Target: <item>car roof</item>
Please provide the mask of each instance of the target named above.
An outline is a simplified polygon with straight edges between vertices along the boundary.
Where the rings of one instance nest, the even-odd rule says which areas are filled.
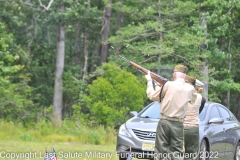
[[[219,102],[206,101],[205,105],[218,104],[223,105],[219,103],[217,103]],[[160,103],[158,102],[153,102],[156,103]]]

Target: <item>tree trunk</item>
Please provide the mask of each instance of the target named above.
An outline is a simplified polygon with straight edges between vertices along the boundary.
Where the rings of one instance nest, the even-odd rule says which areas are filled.
[[[87,74],[88,68],[88,60],[89,56],[88,49],[89,42],[88,37],[88,24],[87,22],[85,31],[84,36],[84,66],[83,73],[84,71],[83,75],[82,80],[84,80]],[[88,9],[90,9],[90,0],[88,0]]]
[[[208,72],[208,58],[203,58],[205,59],[202,59],[204,65],[200,66],[200,69],[204,78],[202,81],[204,83],[203,90],[203,96],[208,102],[208,75],[209,77]],[[203,28],[205,28],[205,36],[207,40],[207,24],[206,20],[205,13],[202,9],[203,8],[199,7],[199,14],[201,19],[200,22],[200,26]],[[208,48],[208,44],[206,40],[200,47],[199,46],[200,52],[206,50]]]
[[[91,58],[91,62],[92,64],[90,70],[90,72],[94,72],[96,70],[96,66],[100,64],[99,63],[100,58],[99,60],[101,47],[99,44],[99,42],[94,43],[97,44],[95,49],[92,54]]]
[[[161,63],[162,54],[161,51],[162,45],[161,45],[163,40],[163,36],[162,32],[159,33],[159,37],[160,43],[159,41],[159,46],[160,52],[159,50],[158,60],[159,66],[162,66],[160,65]],[[161,24],[162,19],[161,12],[161,5],[159,4],[161,4],[160,0],[158,1],[159,7],[159,12],[158,10],[159,19],[158,20],[160,24],[160,28],[162,28],[162,22]],[[160,67],[157,69],[157,74],[160,75]]]
[[[62,78],[64,66],[65,48],[65,27],[60,24],[57,27],[57,37],[56,56],[56,63],[55,72],[54,91],[53,102],[52,119],[53,125],[57,127],[60,126],[61,126],[62,121],[62,117],[63,99],[62,101],[63,93],[62,89],[63,85],[63,80]],[[60,7],[60,11],[64,11],[63,5],[61,3]]]
[[[84,71],[83,75],[82,80],[84,80],[87,74],[88,64],[88,42],[89,44],[88,35],[88,29],[86,29],[84,36],[84,61],[85,59],[84,63],[84,67],[83,71]]]
[[[208,81],[208,75],[209,77],[208,72],[208,64],[207,66],[208,62],[208,60],[206,57],[203,61],[205,65],[204,64],[201,68],[202,75],[203,73],[204,80],[201,81],[204,83],[203,90],[203,96],[208,102],[208,84],[209,86]]]
[[[238,102],[237,109],[237,119],[240,120],[240,93],[238,93],[238,99],[237,104]]]
[[[75,53],[80,53],[81,50],[80,45],[80,28],[79,23],[76,24],[75,35],[76,35],[75,40],[75,48],[74,51],[75,49]]]
[[[119,11],[117,13],[117,19],[116,32],[118,32],[120,30],[122,22],[122,17],[123,19],[122,14],[122,13],[123,12]],[[116,50],[116,53],[117,57],[118,57],[120,53],[119,50],[119,46],[117,46],[115,52]],[[122,4],[122,0],[118,0],[118,2]]]
[[[105,14],[103,18],[103,29],[102,42],[101,55],[100,64],[103,65],[101,64],[107,61],[108,51],[108,44],[106,42],[108,39],[110,31],[110,22],[112,11],[112,6],[111,8],[112,2],[112,0],[109,0],[109,1],[106,6],[105,9]]]
[[[75,47],[74,49],[75,53],[75,57],[74,59],[76,64],[80,66],[80,68],[83,68],[83,64],[82,62],[80,52],[81,54],[81,48],[80,33],[80,28],[79,21],[76,25],[75,32]],[[81,71],[79,74],[81,78],[83,73]]]
[[[231,51],[231,39],[229,39],[228,44],[228,68],[229,74],[231,74],[232,60],[231,53],[230,49]],[[231,90],[227,91],[227,95],[226,99],[227,99],[226,103],[226,107],[230,109],[230,91]],[[231,26],[230,28],[232,28]]]

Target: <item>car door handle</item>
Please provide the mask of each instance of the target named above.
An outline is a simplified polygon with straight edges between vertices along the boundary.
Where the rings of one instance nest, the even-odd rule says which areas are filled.
[[[223,131],[226,132],[225,128],[223,128]]]

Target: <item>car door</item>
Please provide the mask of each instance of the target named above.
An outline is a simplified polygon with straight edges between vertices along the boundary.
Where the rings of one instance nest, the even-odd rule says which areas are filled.
[[[224,125],[221,123],[209,123],[209,129],[210,133],[207,135],[209,135],[210,149],[210,153],[208,154],[216,153],[214,154],[218,154],[214,156],[217,157],[219,158],[217,159],[224,159],[224,154],[225,146],[223,144],[224,139],[225,141],[224,132]],[[216,105],[212,107],[209,116],[209,122],[214,119],[220,119],[221,117]]]
[[[224,120],[223,127],[224,131],[224,135],[225,139],[224,142],[225,147],[224,156],[226,160],[232,159],[233,156],[235,151],[236,138],[237,136],[235,130],[236,122],[235,118],[231,115],[230,111],[223,106],[219,105],[218,108],[221,116]]]

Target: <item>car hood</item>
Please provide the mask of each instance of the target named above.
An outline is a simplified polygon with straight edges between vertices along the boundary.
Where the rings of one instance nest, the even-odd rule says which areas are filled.
[[[130,119],[126,122],[126,128],[130,129],[134,129],[143,130],[154,131],[155,133],[159,119],[146,118],[134,117]]]

